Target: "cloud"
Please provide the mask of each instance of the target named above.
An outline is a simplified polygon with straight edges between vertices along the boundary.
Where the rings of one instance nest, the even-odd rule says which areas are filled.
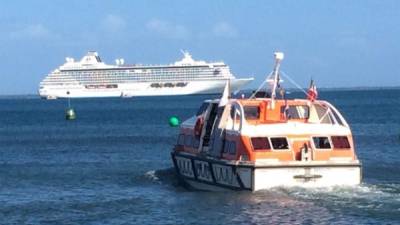
[[[183,25],[175,24],[170,22],[157,19],[153,19],[149,21],[148,21],[146,25],[147,30],[158,34],[165,37],[175,39],[185,39],[189,37],[190,33]]]
[[[126,27],[126,23],[124,19],[122,17],[115,15],[109,14],[103,19],[102,24],[102,28],[110,32],[117,32],[122,30]]]
[[[238,36],[238,32],[237,29],[230,24],[226,22],[219,22],[215,24],[213,28],[213,34],[218,37],[231,38],[237,37]]]
[[[41,39],[45,39],[54,36],[44,25],[40,24],[33,24],[25,26],[21,29],[13,31],[10,32],[10,37],[13,38],[22,38]]]

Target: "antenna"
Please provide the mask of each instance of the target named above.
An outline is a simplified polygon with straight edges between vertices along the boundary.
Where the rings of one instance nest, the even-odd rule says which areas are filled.
[[[273,87],[271,91],[271,109],[274,109],[275,105],[276,91],[277,86],[278,88],[279,82],[279,70],[281,61],[284,59],[284,54],[281,52],[276,52],[274,53],[275,59],[275,64],[273,72],[273,78],[274,76],[273,83]]]

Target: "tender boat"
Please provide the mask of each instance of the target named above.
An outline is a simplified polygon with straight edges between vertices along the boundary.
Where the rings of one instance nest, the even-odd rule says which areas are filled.
[[[225,90],[221,99],[207,100],[203,103],[196,115],[183,122],[180,126],[180,131],[177,143],[171,154],[175,169],[180,178],[195,189],[208,190],[230,189],[255,191],[280,186],[323,187],[341,185],[348,186],[361,184],[361,164],[356,155],[351,129],[341,114],[333,105],[326,101],[317,99],[317,91],[313,81],[304,99],[287,99],[283,89],[280,84],[281,80],[279,68],[284,54],[277,51],[275,55],[275,68],[266,80],[270,87],[268,92],[257,92],[248,98],[243,97],[235,99],[230,97],[229,83],[225,85]]]

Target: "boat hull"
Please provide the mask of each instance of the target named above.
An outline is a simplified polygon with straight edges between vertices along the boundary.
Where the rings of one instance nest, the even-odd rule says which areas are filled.
[[[217,191],[226,189],[256,191],[276,187],[319,187],[342,186],[351,186],[360,184],[361,180],[361,165],[358,161],[346,162],[298,162],[290,164],[267,163],[251,164],[242,164],[235,161],[229,161],[217,160],[210,158],[200,157],[193,155],[172,152],[172,158],[177,173],[180,178],[195,189]]]
[[[46,86],[39,90],[39,95],[43,98],[49,99],[62,98],[80,98],[103,97],[124,97],[147,96],[162,96],[181,95],[204,94],[219,94],[223,92],[227,80],[220,79],[222,80],[212,80],[183,82],[186,86],[174,86],[154,87],[154,82],[142,82],[119,84],[118,83],[117,88],[101,89],[87,89],[84,85],[66,86],[61,85],[59,86]],[[231,90],[234,92],[240,90],[240,88],[252,81],[252,77],[247,79],[231,79]]]

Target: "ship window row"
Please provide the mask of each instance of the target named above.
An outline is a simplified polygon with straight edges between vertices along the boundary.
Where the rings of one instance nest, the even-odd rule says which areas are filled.
[[[62,78],[58,79],[52,78],[49,79],[47,78],[42,81],[63,81],[78,80],[75,78]]]
[[[206,67],[178,67],[173,68],[169,67],[159,68],[123,68],[105,69],[107,70],[99,69],[92,69],[86,68],[87,69],[78,68],[74,69],[76,70],[66,69],[60,71],[62,72],[66,72],[64,71],[70,72],[85,71],[83,72],[90,71],[121,71],[140,72],[144,72],[163,71],[195,71],[210,70],[214,71],[215,70],[220,70],[229,69],[229,67],[227,66],[215,66],[214,68]]]
[[[184,81],[191,81],[208,80],[210,80],[206,78],[198,79],[192,79],[188,78],[184,79],[179,79],[173,78],[175,79],[141,79],[143,80],[137,79],[127,79],[123,80],[119,79],[85,79],[79,80],[79,81],[74,79],[68,80],[62,80],[42,81],[42,84],[47,85],[56,85],[85,84],[98,84],[117,83],[130,83],[134,81],[139,82],[143,81],[148,82],[156,82],[177,81],[177,80]]]
[[[149,74],[156,73],[191,73],[196,72],[194,73],[203,72],[213,73],[218,72],[227,71],[230,69],[186,69],[172,70],[170,69],[166,70],[152,69],[154,70],[149,70],[145,71],[141,70],[95,70],[67,71],[62,71],[65,73],[145,73]]]
[[[210,78],[217,78],[217,77],[210,75],[194,75],[176,76],[169,76],[162,75],[164,76],[111,76],[103,77],[105,76],[87,77],[78,77],[76,78],[83,79],[98,79],[102,78],[107,79],[171,79],[175,78],[176,79],[195,78],[201,78],[205,77]]]
[[[204,80],[206,81],[210,79],[152,79],[134,80],[131,79],[129,80],[108,79],[98,79],[96,80],[81,80],[78,82],[83,83],[105,83],[103,82],[129,83],[136,81],[137,82],[142,82],[140,81],[147,82],[167,82],[184,81],[197,81]]]
[[[140,81],[160,81],[171,80],[169,81],[178,80],[207,80],[210,78],[216,79],[215,78],[208,76],[207,77],[203,77],[199,78],[191,77],[182,78],[176,77],[163,77],[157,78],[152,77],[144,78],[140,78],[132,77],[124,79],[118,78],[105,78],[101,77],[97,78],[90,78],[72,79],[74,78],[66,79],[46,79],[43,81],[48,82],[62,82],[75,81],[79,80],[81,82],[97,82],[101,81],[106,82],[119,82]]]
[[[63,81],[76,81],[76,79],[72,78],[67,78],[69,79],[66,78],[64,79],[44,79],[43,81],[51,82],[56,81],[56,82]]]
[[[63,81],[55,81],[47,82],[43,82],[41,83],[48,84],[61,83],[61,84],[76,83],[81,83],[75,80],[72,80],[67,82]]]
[[[230,72],[228,71],[224,71],[217,73],[214,72],[216,71],[190,71],[170,72],[160,72],[156,71],[151,73],[146,73],[124,72],[123,72],[101,71],[103,72],[72,72],[56,73],[51,73],[51,75],[58,77],[66,75],[69,76],[96,76],[94,75],[103,76],[118,76],[116,75],[125,76],[130,76],[135,75],[139,76],[160,75],[176,75],[195,74],[209,74],[214,76],[226,74],[230,74]]]
[[[150,77],[198,77],[206,76],[213,77],[224,76],[228,76],[231,74],[219,74],[218,76],[214,74],[210,73],[183,73],[179,74],[175,73],[165,74],[158,73],[148,74],[132,74],[127,73],[123,74],[68,74],[61,76],[54,76],[54,78],[77,77],[81,78],[86,77],[91,77],[89,78],[96,77],[118,77],[122,78],[133,77],[141,77],[145,78]]]
[[[79,83],[59,83],[53,82],[55,83],[42,83],[42,85],[57,86],[64,86],[75,85],[79,85]]]
[[[64,74],[144,74],[144,75],[157,73],[158,74],[171,74],[190,73],[207,73],[211,74],[224,73],[229,73],[229,70],[216,70],[218,71],[212,70],[206,70],[190,71],[186,70],[172,71],[153,71],[146,73],[139,72],[135,71],[131,71],[121,70],[123,71],[116,70],[106,71],[102,70],[104,71],[67,71],[54,73],[50,73],[53,74],[57,75]]]
[[[72,82],[84,82],[82,83],[91,82],[113,82],[124,83],[132,81],[166,81],[187,80],[189,81],[194,80],[208,80],[209,78],[216,79],[220,79],[211,76],[197,77],[178,77],[175,76],[171,77],[129,77],[124,79],[116,77],[110,78],[100,77],[96,78],[92,77],[82,78],[73,78],[69,77],[69,78],[46,78],[42,81],[45,83],[54,83],[67,82],[65,83]],[[220,78],[223,79],[223,77]]]
[[[46,83],[61,82],[72,82],[77,81],[75,79],[65,80],[46,80],[46,79],[41,82]]]
[[[74,75],[99,75],[103,76],[108,75],[141,75],[145,76],[157,74],[168,75],[190,74],[210,74],[216,76],[214,75],[225,74],[229,74],[229,72],[227,71],[221,71],[217,73],[214,72],[216,71],[206,71],[202,70],[204,71],[184,71],[172,72],[154,71],[150,73],[144,73],[146,74],[141,73],[133,72],[120,71],[122,72],[114,71],[107,71],[97,72],[93,71],[89,72],[69,72],[53,74],[57,76],[59,76],[63,74]]]
[[[78,76],[73,78],[86,79],[98,79],[102,78],[107,79],[156,79],[175,78],[199,78],[206,77],[213,78],[216,76],[210,75],[195,75],[177,76],[168,75],[165,75],[161,76]],[[53,78],[56,79],[58,78]]]

